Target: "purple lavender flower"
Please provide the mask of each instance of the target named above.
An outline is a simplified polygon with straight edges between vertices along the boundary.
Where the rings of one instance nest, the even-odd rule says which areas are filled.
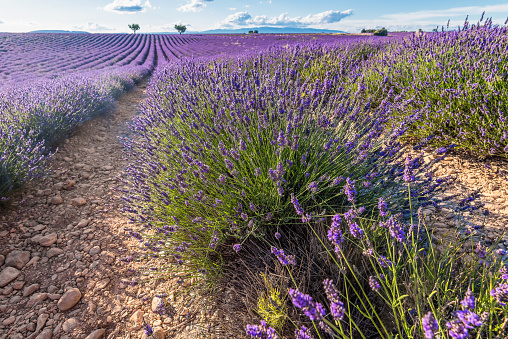
[[[475,298],[473,294],[469,288],[468,291],[466,293],[465,297],[461,302],[461,304],[464,310],[474,310],[475,308]]]
[[[356,222],[355,222],[350,225],[350,232],[353,236],[353,237],[357,238],[361,238],[364,234],[364,233],[363,229],[360,228]]]
[[[233,245],[233,248],[235,252],[239,252],[241,250],[241,246],[240,244],[237,244]]]
[[[395,216],[391,216],[386,222],[385,225],[389,230],[389,232],[392,238],[399,242],[404,242],[406,234],[403,226]]]
[[[147,336],[151,336],[153,333],[153,331],[150,325],[148,324],[146,324],[145,327],[145,333]]]
[[[379,283],[376,279],[375,277],[371,276],[369,278],[369,284],[372,290],[374,291],[378,291],[380,288],[381,287]]]
[[[311,332],[307,327],[303,326],[301,328],[296,330],[295,333],[295,339],[314,339],[314,337]]]
[[[413,172],[411,157],[407,157],[405,163],[404,175],[403,176],[404,181],[409,182],[411,182],[415,180],[415,178]]]
[[[264,339],[279,339],[279,337],[276,332],[273,328],[268,326],[267,323],[263,320],[261,320],[261,324],[259,325],[247,325],[246,328],[246,334],[251,337],[255,338]]]
[[[437,321],[433,315],[432,312],[428,312],[422,319],[422,326],[424,331],[425,339],[433,339],[434,337],[434,333],[438,331],[439,329],[439,325]]]
[[[307,223],[311,221],[312,217],[311,215],[307,214],[306,214],[302,216],[302,222]]]
[[[330,310],[332,315],[336,321],[342,320],[344,316],[345,312],[344,304],[339,300],[339,295],[337,290],[332,280],[328,279],[324,279],[323,283],[327,297],[330,302]]]
[[[343,238],[342,232],[340,229],[341,218],[337,213],[332,219],[332,223],[329,230],[328,231],[328,238],[332,243],[335,247],[335,252],[339,253],[340,251],[340,247],[344,239]]]
[[[496,299],[501,306],[505,306],[508,301],[508,283],[504,283],[506,284],[500,284],[496,287],[490,291],[490,295]]]
[[[291,296],[293,304],[298,308],[302,309],[307,317],[312,321],[318,321],[324,318],[326,312],[323,306],[319,303],[314,302],[310,296],[303,293],[297,290],[293,289],[289,289],[289,295]]]
[[[274,235],[276,239],[280,239],[281,238],[281,234],[278,232],[277,231]]]
[[[501,279],[506,280],[508,280],[508,268],[505,266],[504,266],[499,270],[501,271],[499,271],[501,275]]]
[[[286,255],[283,250],[284,249],[280,249],[280,250],[273,246],[271,248],[271,253],[275,255],[278,259],[281,264],[285,266],[289,264],[292,265],[296,264],[295,257],[292,255]]]
[[[473,329],[482,325],[483,324],[481,321],[480,317],[475,313],[468,310],[467,310],[456,311],[457,315],[457,319],[459,319],[464,325],[467,329]]]
[[[385,268],[391,267],[392,266],[392,262],[389,259],[382,255],[379,255],[378,261],[381,266]]]
[[[449,329],[449,334],[452,338],[457,339],[465,339],[469,336],[468,330],[461,321],[455,319],[451,321],[446,323],[446,325]]]
[[[216,232],[214,232],[214,233],[211,240],[210,244],[210,248],[214,249],[216,246],[219,240],[219,234]]]
[[[309,189],[313,194],[317,193],[318,189],[318,183],[316,181],[312,181],[314,182],[309,183],[307,187],[307,189]]]
[[[386,203],[383,198],[379,198],[378,207],[378,208],[380,212],[380,216],[384,216],[383,217],[387,215],[387,211],[386,210],[387,206]]]
[[[355,181],[351,179],[349,178],[350,177],[346,178],[346,183],[344,187],[344,193],[346,194],[347,198],[348,201],[353,203],[356,201],[355,197],[356,193],[355,186],[354,188]]]

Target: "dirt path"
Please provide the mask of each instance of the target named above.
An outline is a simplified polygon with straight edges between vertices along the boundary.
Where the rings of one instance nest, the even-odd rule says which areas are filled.
[[[156,294],[155,281],[151,286],[136,284],[137,274],[133,273],[136,264],[118,260],[129,256],[133,246],[140,246],[123,229],[129,227],[128,220],[120,212],[119,200],[114,188],[121,185],[120,176],[125,164],[122,154],[124,149],[116,136],[129,134],[128,123],[137,112],[146,87],[145,81],[117,101],[115,112],[110,116],[96,119],[83,125],[64,143],[55,156],[50,175],[14,197],[13,208],[0,214],[0,338],[90,338],[139,338],[143,336],[143,319],[156,330],[156,338],[171,337],[177,333],[184,334],[183,329],[190,314],[189,310],[175,309],[171,317],[162,317],[152,312],[152,298]]]

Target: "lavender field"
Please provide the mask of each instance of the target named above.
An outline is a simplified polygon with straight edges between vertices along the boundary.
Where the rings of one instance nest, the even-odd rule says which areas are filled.
[[[55,146],[61,141],[77,126],[93,117],[111,111],[114,99],[133,86],[137,81],[150,74],[157,67],[183,59],[218,56],[230,57],[276,45],[292,45],[300,42],[311,41],[327,42],[337,40],[332,36],[278,36],[274,35],[254,37],[246,36],[194,36],[106,34],[27,34],[1,33],[0,39],[0,197],[5,197],[9,192],[39,175]]]
[[[447,179],[434,177],[431,167],[452,150],[468,151],[471,156],[507,156],[506,124],[508,40],[506,26],[495,26],[489,21],[472,25],[467,22],[459,30],[410,35],[381,39],[352,38],[304,43],[241,54],[233,58],[199,58],[166,65],[155,70],[140,114],[132,126],[139,137],[128,144],[132,153],[125,210],[132,219],[131,235],[142,243],[147,250],[133,257],[146,262],[146,276],[180,277],[211,293],[224,315],[237,321],[215,337],[294,338],[506,338],[508,272],[502,259],[507,252],[497,246],[501,238],[485,241],[475,236],[475,229],[457,227],[449,240],[438,249],[433,242],[434,230],[426,221],[423,209],[444,207],[448,199],[440,193]],[[489,212],[473,197],[465,197],[455,210],[457,214],[473,211]],[[161,315],[169,313],[170,298],[161,296],[158,309]],[[423,159],[428,153],[436,155],[431,163]],[[248,310],[235,315],[234,308]]]
[[[508,334],[508,275],[506,251],[499,246],[504,234],[495,239],[479,238],[475,228],[458,225],[440,247],[436,246],[434,228],[426,220],[427,208],[439,209],[450,204],[443,187],[449,180],[435,176],[433,166],[453,151],[473,157],[508,158],[508,27],[493,24],[489,19],[450,31],[390,34],[387,38],[368,35],[296,35],[254,34],[244,35],[0,34],[0,196],[6,196],[42,174],[56,147],[81,123],[112,111],[115,99],[150,75],[145,99],[131,125],[134,138],[123,140],[130,161],[123,174],[123,212],[132,222],[127,232],[140,243],[122,261],[142,264],[140,279],[175,280],[224,316],[218,324],[203,324],[200,336],[214,338],[507,338]],[[172,291],[163,291],[151,311],[163,318],[173,316],[175,300]],[[475,211],[488,216],[488,210],[471,195],[462,199],[452,212],[458,214]],[[150,324],[144,324],[146,336],[154,334]]]

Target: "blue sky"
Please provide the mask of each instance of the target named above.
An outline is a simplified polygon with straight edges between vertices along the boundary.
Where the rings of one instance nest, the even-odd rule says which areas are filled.
[[[415,30],[419,28],[430,30],[437,26],[445,25],[450,19],[450,26],[455,27],[463,23],[467,14],[472,22],[477,22],[483,11],[497,23],[503,24],[508,14],[508,0],[501,1],[439,0],[409,1],[369,0],[365,1],[341,0],[316,0],[312,1],[284,0],[95,0],[0,0],[0,32],[22,32],[46,29],[73,30],[85,30],[91,32],[129,32],[128,23],[138,23],[141,27],[140,32],[163,32],[172,31],[175,24],[186,24],[189,32],[220,28],[244,28],[264,26],[283,27],[305,27],[340,30],[350,32],[358,32],[363,28],[379,28],[384,26],[391,30]]]

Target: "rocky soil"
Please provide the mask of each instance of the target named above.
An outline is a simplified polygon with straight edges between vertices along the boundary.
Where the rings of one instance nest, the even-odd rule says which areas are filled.
[[[429,207],[423,211],[429,226],[434,228],[439,239],[452,234],[455,230],[464,231],[468,230],[472,232],[474,241],[489,244],[499,240],[498,247],[508,252],[508,161],[500,158],[479,158],[460,153],[452,153],[447,155],[433,167],[436,178],[450,178],[449,183],[443,186],[443,191],[439,194],[448,200],[443,208],[437,209]],[[474,206],[478,206],[476,210],[460,212],[463,199],[474,198],[470,203]],[[431,161],[437,155],[429,155],[425,158],[426,162]],[[504,255],[503,259],[508,262],[508,255]]]
[[[223,338],[219,335],[207,334],[211,327],[199,325],[207,322],[199,319],[209,319],[188,281],[176,275],[164,280],[140,283],[137,271],[141,268],[135,260],[130,260],[131,252],[141,244],[128,235],[129,221],[120,211],[121,201],[117,190],[122,188],[121,173],[126,163],[123,154],[124,149],[117,137],[129,135],[128,123],[136,113],[147,84],[142,83],[118,100],[113,114],[87,123],[79,128],[57,151],[49,175],[13,197],[12,205],[6,210],[0,210],[0,338],[63,338],[145,338],[144,327],[147,323],[153,328],[155,338]],[[455,178],[447,187],[446,196],[459,195],[450,200],[450,207],[437,211],[430,207],[423,211],[431,223],[442,235],[459,227],[471,227],[479,240],[488,241],[503,235],[508,220],[508,166],[505,160],[478,160],[456,155],[448,155],[436,167],[436,174]],[[477,191],[490,213],[486,216],[483,208],[457,216],[453,209],[459,207],[461,199]],[[508,249],[508,235],[499,243],[503,249]],[[169,292],[164,298],[157,297]]]
[[[197,338],[195,315],[197,307],[192,306],[192,293],[185,293],[180,297],[177,291],[189,285],[181,279],[169,279],[163,283],[155,281],[139,285],[138,264],[127,259],[133,247],[141,246],[123,229],[129,227],[127,218],[120,213],[120,200],[116,190],[122,186],[121,174],[125,164],[123,157],[124,148],[117,138],[129,134],[128,123],[137,112],[147,84],[143,82],[118,100],[113,114],[84,124],[61,146],[55,155],[51,170],[47,176],[18,194],[7,210],[0,210],[0,338],[18,339],[79,338],[140,338],[144,336],[144,323],[153,327],[155,338]],[[163,301],[167,311],[162,315],[154,313],[161,302],[156,296],[163,291],[176,291]]]

